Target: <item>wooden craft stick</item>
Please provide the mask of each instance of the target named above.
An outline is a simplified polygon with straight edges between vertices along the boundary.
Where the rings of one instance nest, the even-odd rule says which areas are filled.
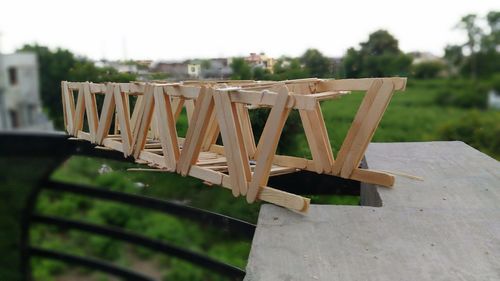
[[[243,138],[246,150],[249,158],[252,159],[254,154],[256,150],[256,146],[250,119],[250,114],[249,116],[248,108],[246,108],[244,104],[237,103],[236,106],[240,123]]]
[[[225,108],[224,102],[222,100],[220,94],[214,94],[213,99],[214,99],[216,116],[218,121],[222,140],[224,144],[223,149],[226,156],[227,165],[228,165],[229,178],[231,185],[232,195],[236,197],[240,195],[240,189],[238,179],[238,170],[236,170],[234,156],[235,147],[233,147],[234,143],[230,140],[230,134],[226,119],[225,111],[233,110],[230,108]]]
[[[133,142],[132,133],[130,127],[130,118],[129,112],[127,108],[127,104],[126,99],[127,97],[125,93],[122,93],[120,87],[116,85],[114,88],[114,97],[116,105],[116,113],[118,117],[120,129],[120,133],[122,141],[124,154],[127,156],[132,152],[132,148]]]
[[[388,173],[380,171],[369,170],[365,169],[358,168],[354,169],[350,177],[352,179],[360,181],[366,183],[378,185],[386,187],[392,187],[394,183],[395,180],[394,176]]]
[[[360,125],[357,133],[352,142],[351,147],[347,154],[346,159],[342,167],[341,174],[342,177],[349,177],[354,169],[358,167],[368,145],[371,140],[378,125],[388,105],[394,91],[394,85],[392,81],[384,81],[377,94],[374,100],[366,114],[365,117]]]
[[[114,92],[113,85],[110,83],[106,86],[106,90],[102,110],[99,121],[96,139],[96,143],[101,145],[104,139],[108,136],[111,125],[111,123],[115,109],[115,105]]]
[[[69,126],[68,121],[68,114],[67,110],[69,110],[69,108],[67,108],[66,103],[65,91],[67,91],[67,82],[65,81],[61,81],[61,98],[63,110],[63,115],[64,127],[66,130],[68,134],[72,135],[74,133],[71,131],[69,131],[68,126]]]
[[[230,169],[230,177],[235,180],[239,191],[238,193],[243,195],[247,194],[248,184],[250,180],[251,174],[249,163],[248,153],[246,149],[241,126],[241,123],[238,112],[237,105],[231,102],[228,91],[217,91],[215,94],[219,96],[220,106],[217,112],[222,111],[227,130],[223,133],[221,132],[224,144],[230,144],[230,149],[226,151],[226,157],[231,158],[233,167],[235,168],[232,175]],[[219,122],[222,122],[221,118],[218,118]]]
[[[180,156],[177,167],[177,172],[184,176],[188,174],[191,165],[196,164],[207,128],[207,124],[210,119],[210,115],[212,115],[214,109],[213,94],[211,89],[202,88],[199,95],[198,99],[196,100],[195,109],[192,116],[190,125],[187,132],[185,141]]]
[[[135,136],[134,143],[133,148],[134,146],[133,152],[134,158],[138,159],[140,155],[142,150],[143,150],[147,140],[147,133],[150,127],[153,112],[154,104],[154,86],[147,84],[144,91],[144,96],[142,112],[139,129],[138,128],[137,133]]]
[[[350,79],[334,79],[322,81],[319,81],[317,85],[317,90],[322,92],[331,91],[341,91],[345,90],[350,91],[366,91],[370,89],[373,85],[374,81],[379,80],[390,82],[394,83],[394,90],[398,91],[405,89],[407,79],[400,77],[391,77],[389,78],[372,78]]]
[[[312,159],[321,163],[323,172],[325,173],[329,173],[334,162],[333,154],[326,128],[319,103],[317,103],[315,111],[307,112],[308,119],[312,123],[310,124],[313,129],[313,137],[317,146],[318,150],[320,154],[318,159]]]
[[[189,123],[190,125],[193,114],[194,108],[194,100],[190,99],[189,100],[185,100],[184,103],[186,110],[187,117],[188,121],[188,125]]]
[[[316,138],[316,134],[319,133],[315,131],[316,124],[311,119],[311,117],[315,118],[316,115],[305,110],[299,110],[300,119],[301,119],[305,134],[312,157],[315,162],[316,173],[323,173],[325,169],[325,161],[322,160],[325,152],[321,148],[320,139]],[[292,85],[288,88],[296,92],[308,92],[308,88],[307,90],[300,89],[304,86],[296,85]]]
[[[310,203],[310,199],[297,195],[289,193],[266,186],[262,186],[257,199],[303,213],[307,213]],[[213,184],[219,185],[226,188],[232,189],[232,185],[230,182],[230,176],[226,175],[222,173],[205,168],[203,168],[193,165],[190,171],[189,175],[203,180]]]
[[[247,202],[251,203],[255,201],[260,190],[260,186],[266,186],[268,180],[274,154],[275,154],[280,136],[284,125],[290,111],[286,106],[288,99],[288,91],[286,87],[283,87],[278,90],[278,97],[274,106],[271,111],[267,120],[261,137],[259,141],[260,150],[256,160],[257,163],[249,187],[247,195]]]
[[[131,121],[130,124],[131,124],[131,128],[132,132],[135,132],[137,126],[140,119],[139,117],[142,105],[143,99],[143,95],[140,95],[139,97],[138,95],[132,113]]]
[[[202,151],[208,151],[212,145],[216,143],[218,137],[220,132],[218,123],[216,119],[216,114],[212,114],[208,124],[208,128],[207,133],[202,146]]]
[[[162,120],[158,127],[159,131],[159,135],[165,160],[165,164],[169,171],[175,171],[177,162],[179,159],[180,154],[175,123],[174,115],[171,104],[170,97],[166,96],[163,92],[163,87],[155,87],[154,92],[154,96],[155,112],[157,115],[157,120]]]
[[[77,135],[78,131],[82,130],[83,128],[85,109],[86,109],[83,89],[83,85],[80,83],[78,90],[77,97],[76,108],[74,113],[73,116],[74,119],[72,123],[73,125],[73,135]],[[73,91],[72,89],[71,92]]]
[[[74,131],[74,124],[73,124],[75,116],[74,98],[72,90],[69,89],[68,82],[64,81],[61,83],[62,89],[63,105],[64,107],[66,127],[67,132],[76,136],[75,132]]]
[[[83,92],[85,101],[86,113],[88,123],[89,131],[92,141],[93,142],[95,142],[96,135],[97,133],[98,121],[98,117],[96,100],[95,95],[91,93],[90,88],[90,83],[83,83]]]
[[[177,123],[177,121],[183,109],[185,100],[183,98],[177,97],[173,97],[172,100],[172,106],[174,113],[174,117]]]
[[[382,85],[383,81],[382,79],[375,79],[367,92],[364,97],[353,121],[342,144],[332,169],[333,174],[339,175],[346,159],[348,153],[351,148],[354,139],[358,132],[361,125],[379,90]]]

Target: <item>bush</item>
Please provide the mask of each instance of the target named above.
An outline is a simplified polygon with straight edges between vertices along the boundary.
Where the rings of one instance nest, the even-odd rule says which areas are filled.
[[[278,147],[277,152],[282,154],[286,154],[296,149],[297,144],[295,140],[296,136],[303,131],[302,125],[298,111],[292,110],[289,115],[284,127],[280,138]],[[252,126],[253,131],[256,143],[259,141],[261,135],[268,117],[270,109],[266,108],[258,108],[260,109],[251,110],[250,115]]]
[[[491,81],[491,88],[495,90],[499,93],[500,93],[500,73],[499,73],[495,75],[494,75]]]
[[[472,108],[485,109],[487,106],[487,97],[488,87],[484,84],[476,81],[458,80],[449,80],[447,84],[446,89],[439,92],[436,96],[436,103],[442,106],[453,106],[463,108]]]
[[[472,111],[464,116],[464,118],[449,122],[441,127],[438,131],[439,138],[443,140],[458,140],[463,141],[481,151],[498,159],[500,158],[500,131],[500,112],[488,112],[489,114],[482,113],[477,111]]]
[[[413,77],[420,79],[428,79],[437,78],[441,72],[445,70],[445,65],[442,63],[438,61],[431,61],[427,62],[424,62],[416,64],[412,66],[412,73]]]

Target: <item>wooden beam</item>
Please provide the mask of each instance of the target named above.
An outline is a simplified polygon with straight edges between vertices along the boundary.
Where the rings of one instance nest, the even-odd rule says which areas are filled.
[[[222,146],[223,150],[223,153],[226,157],[227,164],[228,166],[229,180],[231,184],[230,186],[232,191],[233,196],[240,196],[240,189],[238,179],[238,172],[236,169],[235,164],[234,153],[231,152],[236,149],[234,145],[230,138],[230,134],[229,129],[227,125],[225,111],[232,109],[230,108],[228,109],[224,107],[224,104],[221,98],[220,92],[213,96],[215,107],[215,111],[219,126],[222,139],[224,146]]]
[[[188,128],[185,141],[179,159],[177,167],[177,172],[185,177],[188,173],[191,165],[197,164],[196,163],[206,131],[207,124],[210,119],[210,115],[213,114],[214,104],[212,97],[213,94],[211,89],[202,88],[200,95],[196,100],[195,109],[192,117],[191,124]]]
[[[84,120],[85,108],[86,110],[83,86],[82,82],[80,85],[78,89],[76,106],[75,111],[73,114],[73,118],[74,118],[72,123],[73,125],[73,135],[76,135],[79,131],[83,129]],[[74,90],[70,90],[71,92]]]
[[[323,81],[319,81],[317,87],[318,92],[335,91],[366,91],[371,88],[373,83],[377,80],[382,80],[382,82],[386,82],[393,83],[395,91],[404,91],[406,87],[407,78],[393,77],[388,78],[372,78],[350,79],[343,79],[337,80],[335,79]]]
[[[342,144],[332,169],[333,174],[340,175],[343,166],[346,159],[348,153],[352,146],[354,139],[357,134],[368,111],[379,90],[383,83],[383,79],[377,79],[375,80],[371,80],[372,84],[362,101],[353,121]]]
[[[115,109],[115,102],[113,84],[109,83],[106,88],[106,91],[103,104],[103,107],[100,115],[98,127],[96,139],[96,144],[102,144],[104,139],[108,136],[111,125],[111,123]]]
[[[353,139],[351,147],[347,153],[346,159],[342,167],[341,174],[342,177],[347,177],[351,175],[353,170],[358,167],[365,152],[386,109],[394,92],[394,83],[387,79],[378,90],[375,98],[365,116],[354,139]]]
[[[91,93],[90,88],[90,83],[83,83],[83,91],[85,102],[86,113],[88,124],[90,134],[92,141],[90,142],[95,142],[96,134],[97,134],[98,122],[98,118],[97,105],[95,95]]]
[[[140,125],[134,138],[133,152],[134,158],[138,159],[142,150],[144,149],[144,146],[147,140],[147,134],[149,130],[151,122],[153,112],[154,104],[154,86],[148,84],[145,88],[141,120],[140,121]]]
[[[355,168],[350,176],[351,179],[366,183],[378,185],[386,187],[392,187],[394,184],[395,180],[394,176],[384,172],[372,170],[357,168],[356,169]]]
[[[240,126],[242,131],[242,135],[245,146],[247,152],[247,156],[252,159],[256,151],[256,145],[252,127],[249,113],[248,109],[245,105],[237,103],[235,105],[237,109],[238,117],[240,121]]]
[[[276,151],[279,139],[290,110],[286,105],[288,101],[288,91],[286,87],[282,87],[278,92],[278,98],[268,117],[258,145],[258,154],[256,160],[257,163],[249,187],[247,195],[247,202],[251,203],[255,201],[262,185],[266,187],[269,176],[273,158]]]
[[[72,134],[75,136],[74,127],[75,109],[73,92],[72,91],[69,87],[68,82],[63,81],[61,84],[62,88],[63,105],[65,110],[66,129],[68,133]]]
[[[133,135],[136,130],[136,126],[137,128],[139,126],[141,111],[142,107],[143,108],[142,104],[143,100],[143,95],[139,96],[137,96],[132,113],[131,120],[130,125],[131,123],[131,129],[133,133]]]
[[[171,104],[170,97],[165,95],[162,87],[155,87],[154,91],[155,107],[155,112],[157,115],[157,120],[161,120],[159,127],[159,137],[161,142],[163,153],[165,157],[166,162],[165,163],[169,171],[175,171],[177,162],[179,160],[180,154],[175,123],[174,115]]]
[[[219,123],[221,132],[222,140],[225,146],[225,151],[228,163],[230,179],[233,185],[233,195],[237,196],[240,194],[244,195],[247,193],[248,183],[250,180],[251,174],[248,155],[243,138],[241,124],[238,113],[236,104],[232,103],[228,92],[222,91],[216,91],[214,97],[218,123]]]
[[[118,117],[121,137],[123,146],[123,151],[126,157],[132,153],[133,141],[133,137],[130,126],[130,117],[126,101],[127,97],[127,93],[122,93],[120,88],[117,84],[113,86],[115,105],[116,103],[116,113]]]

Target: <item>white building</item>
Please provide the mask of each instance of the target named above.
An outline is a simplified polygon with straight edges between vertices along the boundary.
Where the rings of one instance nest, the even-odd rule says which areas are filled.
[[[6,55],[0,54],[0,130],[53,130],[52,122],[48,120],[46,116],[41,110],[41,105],[39,85],[38,67],[36,55],[32,53],[17,53]]]
[[[192,64],[188,64],[188,75],[190,78],[197,79],[200,77],[201,67],[201,65],[196,63],[190,63]]]
[[[442,58],[433,54],[429,52],[421,52],[417,51],[415,52],[410,52],[410,54],[413,58],[413,60],[412,62],[414,65],[426,62],[444,62]]]
[[[488,106],[491,108],[500,109],[500,93],[493,89],[489,91],[488,96]]]

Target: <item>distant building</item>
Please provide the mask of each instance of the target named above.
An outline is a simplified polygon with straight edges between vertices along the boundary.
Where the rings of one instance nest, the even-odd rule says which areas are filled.
[[[39,84],[38,67],[36,55],[32,53],[17,53],[6,55],[0,54],[0,130],[53,130],[53,125],[42,111],[39,88]]]
[[[139,67],[144,68],[149,68],[153,62],[152,60],[136,60],[135,62]]]
[[[200,78],[201,70],[201,65],[198,63],[192,63],[187,65],[188,72],[188,76],[191,78],[196,79]]]
[[[415,64],[417,64],[425,62],[444,62],[442,58],[433,54],[429,52],[423,52],[418,51],[409,53],[411,57],[412,55],[413,60],[412,63]]]
[[[488,106],[491,108],[500,109],[500,93],[493,89],[489,91],[488,96]]]
[[[204,79],[228,79],[232,74],[232,67],[231,69],[232,58],[213,58],[207,60],[202,64],[200,77]]]
[[[138,73],[138,68],[137,64],[131,63],[124,63],[119,61],[115,61],[99,60],[101,61],[97,61],[94,63],[96,67],[108,67],[113,68],[120,73]]]
[[[266,69],[271,73],[273,73],[273,68],[275,63],[275,59],[268,56],[263,53],[258,54],[256,53],[250,53],[249,57],[245,57],[245,61],[249,64],[254,67],[263,67],[261,68]]]
[[[195,78],[199,77],[200,73],[201,65],[193,63],[191,65],[189,61],[180,62],[171,61],[159,61],[151,63],[150,72],[161,73],[165,73],[169,75],[170,78],[179,79]]]

